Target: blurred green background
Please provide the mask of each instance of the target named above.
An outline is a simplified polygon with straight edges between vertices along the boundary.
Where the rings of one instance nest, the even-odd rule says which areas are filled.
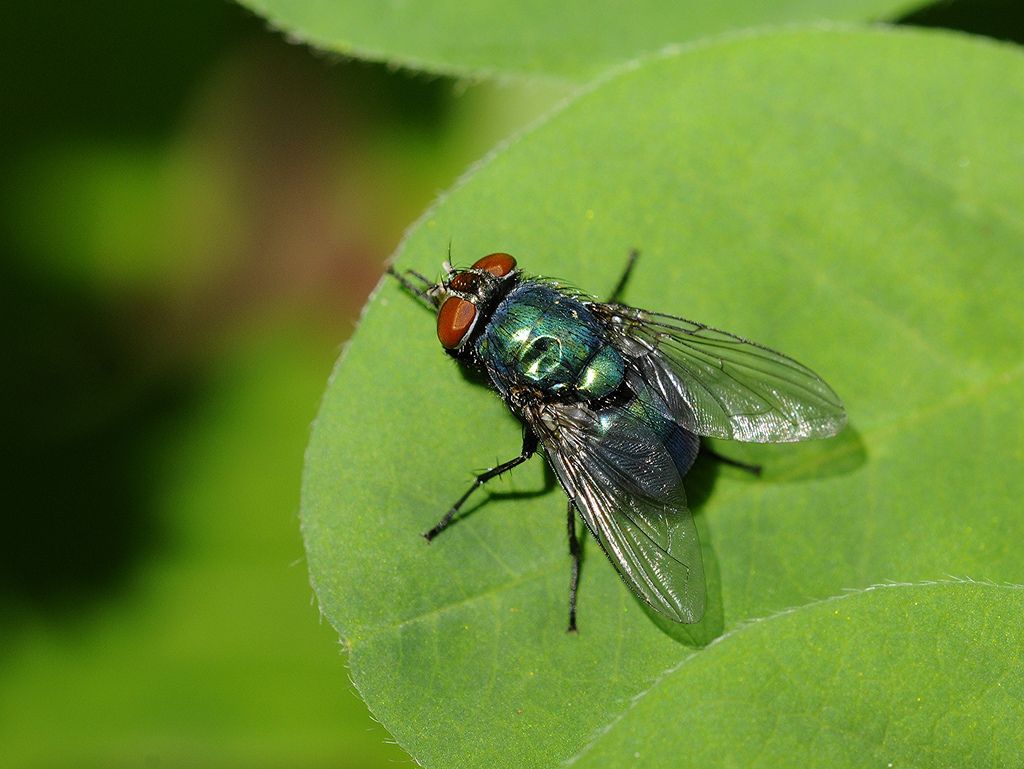
[[[332,58],[287,42],[246,10],[221,0],[122,3],[102,0],[88,4],[28,4],[0,9],[0,310],[4,332],[4,530],[0,546],[0,764],[7,766],[121,766],[372,767],[411,762],[373,721],[350,684],[335,633],[320,620],[309,588],[297,522],[299,479],[307,430],[337,353],[403,230],[468,164],[565,95],[553,86],[467,84]],[[1020,12],[1012,2],[944,3],[909,20],[1020,39]]]

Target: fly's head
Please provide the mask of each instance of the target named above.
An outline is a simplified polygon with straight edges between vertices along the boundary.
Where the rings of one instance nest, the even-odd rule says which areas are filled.
[[[444,263],[445,276],[436,284],[414,271],[407,271],[403,276],[392,268],[388,270],[408,291],[437,312],[437,336],[444,350],[453,357],[470,364],[479,366],[471,344],[475,331],[482,330],[497,304],[517,284],[520,273],[512,256],[506,253],[493,253],[479,259],[468,269],[454,269],[448,261]],[[418,286],[409,278],[410,274],[423,285]]]
[[[473,363],[470,341],[474,335],[474,331],[483,327],[498,301],[505,296],[515,283],[519,273],[514,257],[505,253],[493,253],[479,259],[469,269],[453,269],[449,263],[445,262],[446,277],[428,292],[438,309],[437,324],[437,336],[444,349],[455,358]]]

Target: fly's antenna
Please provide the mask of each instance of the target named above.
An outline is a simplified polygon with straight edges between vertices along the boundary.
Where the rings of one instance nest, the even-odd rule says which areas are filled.
[[[387,269],[388,273],[398,280],[402,287],[431,309],[436,310],[440,304],[440,299],[438,291],[438,286],[421,274],[413,270],[407,270],[405,275],[395,270],[390,264]],[[421,286],[415,285],[406,275],[411,275],[421,281],[425,285]]]

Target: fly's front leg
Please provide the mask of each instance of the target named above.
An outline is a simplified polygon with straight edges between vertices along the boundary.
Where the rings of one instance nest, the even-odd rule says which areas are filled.
[[[469,488],[453,505],[437,524],[422,535],[429,542],[448,526],[461,507],[476,489],[488,481],[521,464],[531,457],[535,453],[537,446],[537,439],[528,429],[524,434],[521,455],[496,466],[477,476]]]
[[[623,273],[606,303],[617,303],[627,283],[634,266],[639,255],[639,251],[634,248],[629,251],[626,268]]]
[[[388,273],[407,291],[432,309],[436,310],[440,300],[434,292],[434,284],[426,276],[421,274],[414,269],[407,269],[406,274],[412,275],[424,286],[418,286],[389,264],[387,269]]]
[[[576,618],[576,602],[581,560],[581,550],[579,540],[576,534],[575,511],[575,504],[569,500],[567,512],[567,528],[569,544],[569,550],[572,562],[569,596],[569,620],[567,632],[577,633]]]

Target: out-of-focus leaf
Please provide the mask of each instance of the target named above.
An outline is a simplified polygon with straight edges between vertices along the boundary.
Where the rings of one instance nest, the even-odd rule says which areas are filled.
[[[322,377],[324,341],[308,328],[291,328],[244,341],[222,358],[204,404],[165,442],[166,450],[145,461],[159,519],[156,553],[115,600],[52,624],[21,622],[4,630],[0,671],[0,741],[4,767],[98,766],[249,767],[301,766],[361,769],[401,758],[379,727],[370,723],[334,653],[330,630],[318,627],[296,533],[297,476],[310,410]]]

